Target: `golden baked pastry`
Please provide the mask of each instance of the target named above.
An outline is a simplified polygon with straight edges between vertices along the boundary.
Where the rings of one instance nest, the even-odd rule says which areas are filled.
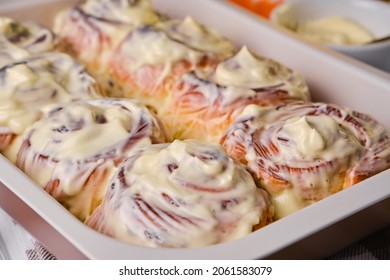
[[[146,107],[135,101],[130,100],[105,98],[101,99],[75,101],[55,106],[39,121],[33,124],[23,135],[23,142],[17,156],[16,165],[46,191],[78,218],[82,221],[100,204],[105,194],[109,181],[117,166],[123,161],[135,150],[151,144],[167,142],[170,140],[158,120]]]
[[[104,202],[97,208],[86,222],[87,225],[104,234],[129,243],[153,247],[187,248],[205,246],[228,241],[240,238],[265,225],[272,221],[273,209],[268,194],[263,190],[257,187],[252,177],[241,164],[228,157],[220,145],[190,140],[182,141],[176,140],[172,143],[148,146],[138,151],[122,164],[110,182]]]
[[[332,104],[320,103],[299,103],[285,105],[272,108],[263,108],[253,105],[248,106],[237,121],[231,126],[221,142],[230,156],[246,164],[264,188],[268,190],[274,201],[276,218],[281,218],[328,196],[351,186],[390,167],[390,138],[384,127],[371,116]]]

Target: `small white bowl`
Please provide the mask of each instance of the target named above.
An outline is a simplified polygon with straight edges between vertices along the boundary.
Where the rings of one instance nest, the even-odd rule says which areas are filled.
[[[382,38],[390,35],[390,4],[378,1],[370,0],[297,0],[293,1],[288,1],[272,11],[270,18],[271,21],[281,26],[288,27],[297,22],[302,22],[311,21],[322,18],[333,17],[342,17],[353,21],[364,27],[372,34],[374,38]],[[390,40],[380,42],[360,45],[336,45],[326,44],[326,46],[384,70],[390,72]]]

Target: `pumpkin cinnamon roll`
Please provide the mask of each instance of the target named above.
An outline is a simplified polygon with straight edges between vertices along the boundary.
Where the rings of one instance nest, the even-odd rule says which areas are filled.
[[[102,97],[102,93],[95,80],[87,73],[82,65],[75,61],[69,55],[58,53],[46,53],[42,54],[32,55],[23,60],[16,61],[0,69],[0,152],[14,162],[20,142],[18,138],[26,129],[30,125],[39,119],[42,115],[46,107],[52,105],[80,99],[88,99]]]
[[[310,98],[307,85],[300,74],[271,59],[257,55],[243,47],[237,54],[221,62],[211,71],[193,71],[181,77],[176,84],[171,97],[160,115],[162,120],[172,131],[175,138],[184,139],[198,139],[209,141],[218,142],[228,127],[238,116],[247,105],[254,104],[266,107],[280,105],[300,101],[308,101]]]
[[[181,20],[175,19],[159,22],[153,26],[149,25],[142,26],[129,33],[115,51],[110,62],[110,72],[115,82],[121,86],[125,96],[137,99],[148,105],[152,106],[158,111],[162,107],[174,84],[182,75],[195,69],[208,69],[220,61],[233,54],[235,47],[217,31],[212,28],[203,25],[190,17]]]
[[[91,73],[102,79],[107,75],[107,64],[114,50],[123,39],[129,31],[133,30],[136,26],[156,23],[160,18],[153,8],[150,0],[119,0],[115,1],[109,0],[86,0],[80,4],[59,13],[56,17],[53,29],[60,39],[60,49],[71,54],[85,64]],[[107,82],[106,80],[107,91],[114,95],[120,89],[116,89],[107,76]]]
[[[16,165],[40,186],[79,219],[83,221],[103,199],[108,182],[116,168],[133,150],[155,143],[159,143],[168,141],[165,131],[155,116],[148,109],[137,102],[129,100],[113,99],[104,99],[84,100],[65,103],[52,107],[42,119],[32,125],[23,136],[23,143],[18,153]]]
[[[283,217],[328,196],[351,186],[390,167],[390,138],[384,127],[370,116],[345,108],[330,104],[320,103],[287,104],[274,108],[263,108],[253,105],[248,106],[237,121],[232,125],[221,141],[228,154],[246,164],[253,173],[260,181],[261,185],[270,193],[274,201],[276,218]]]
[[[148,146],[134,154],[120,166],[111,181],[104,201],[91,215],[86,224],[99,232],[129,243],[153,247],[173,247],[182,248],[206,246],[240,238],[265,225],[272,221],[273,208],[268,195],[265,191],[257,187],[252,177],[241,164],[229,157],[220,145],[201,142],[193,140],[182,141],[176,140],[172,143]]]
[[[55,46],[55,38],[53,33],[48,29],[35,23],[19,21],[5,16],[0,16],[0,68],[17,60],[23,59],[32,54],[37,54],[53,50]]]

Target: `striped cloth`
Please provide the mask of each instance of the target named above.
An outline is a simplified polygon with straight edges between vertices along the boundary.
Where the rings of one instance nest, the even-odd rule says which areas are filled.
[[[390,226],[378,232],[377,232],[358,242],[339,251],[326,259],[333,260],[390,260]]]
[[[0,260],[56,260],[56,257],[47,250],[45,248],[40,242],[36,240],[11,218],[0,208]],[[390,260],[390,226],[342,250],[327,258],[327,260]]]
[[[55,256],[50,253],[45,248],[40,242],[36,240],[28,233],[7,214],[0,208],[0,260],[56,260]]]

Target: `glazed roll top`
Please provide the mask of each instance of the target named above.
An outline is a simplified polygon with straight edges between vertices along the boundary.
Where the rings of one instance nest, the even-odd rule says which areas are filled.
[[[237,121],[231,126],[221,142],[229,155],[247,164],[250,169],[260,180],[262,184],[270,193],[274,200],[276,217],[281,218],[312,203],[359,182],[390,167],[390,140],[385,128],[370,116],[331,104],[315,103],[303,103],[301,104],[292,104],[267,109],[252,105],[248,106]]]
[[[99,206],[87,221],[87,225],[105,234],[130,243],[154,247],[199,247],[227,241],[242,237],[252,232],[254,228],[267,224],[272,218],[272,207],[267,193],[257,187],[253,179],[243,166],[227,156],[221,146],[216,144],[209,144],[192,140],[183,141],[175,140],[172,144],[153,145],[139,151],[127,160],[119,169],[111,181],[103,204]]]
[[[159,20],[160,16],[154,11],[150,0],[136,0],[132,1],[124,0],[113,1],[109,0],[86,0],[79,5],[58,14],[54,24],[54,30],[58,35],[64,45],[65,50],[71,52],[89,66],[93,70],[99,73],[104,71],[109,58],[113,50],[126,35],[130,31],[139,25],[148,24],[153,24]]]
[[[235,47],[232,42],[222,36],[219,31],[209,26],[204,25],[193,18],[188,16],[183,19],[174,19],[158,22],[156,27],[164,31],[169,39],[180,43],[186,47],[187,54],[180,58],[192,59],[195,65],[201,59],[202,59],[204,55],[215,56],[217,60],[223,59],[232,55],[235,50]],[[195,52],[202,52],[200,54]]]
[[[66,54],[54,53],[32,55],[26,59],[15,62],[0,69],[0,134],[4,136],[8,134],[7,139],[0,138],[0,152],[4,152],[8,147],[11,135],[19,135],[23,133],[25,129],[40,118],[47,106],[53,105],[80,99],[88,99],[102,97],[100,89],[97,85],[95,80],[85,71],[84,67]],[[14,151],[10,151],[9,158],[13,161]]]
[[[230,124],[242,111],[247,104],[255,104],[263,106],[275,106],[300,101],[306,101],[310,100],[308,88],[304,80],[300,74],[273,60],[256,55],[245,47],[233,56],[221,62],[210,71],[197,70],[184,75],[175,85],[172,98],[161,115],[164,122],[171,126],[175,137],[182,139],[194,138],[209,141],[218,142]]]
[[[125,94],[130,96],[134,96],[141,100],[145,99],[145,103],[149,103],[157,108],[161,107],[165,97],[171,89],[176,79],[185,73],[197,68],[206,68],[211,67],[221,60],[233,54],[235,48],[233,44],[222,36],[219,32],[209,27],[203,25],[188,16],[184,20],[175,19],[159,22],[153,26],[148,25],[140,27],[128,34],[116,50],[112,58],[110,65],[111,72],[118,83],[123,85]]]
[[[23,143],[19,151],[16,165],[81,220],[84,220],[101,201],[106,190],[107,182],[118,164],[134,150],[151,144],[169,141],[168,137],[155,116],[150,113],[147,108],[134,101],[115,99],[97,99],[65,103],[54,107],[42,119],[31,126],[23,136]]]
[[[116,23],[120,23],[132,25],[149,24],[157,22],[159,20],[159,16],[153,8],[150,0],[85,0],[78,8],[86,14],[99,20]]]
[[[163,65],[167,68],[165,74],[169,74],[170,69],[175,62],[183,60],[187,60],[195,66],[203,59],[208,56],[214,56],[222,59],[231,54],[234,48],[231,42],[222,37],[220,33],[199,23],[190,17],[188,17],[183,20],[174,19],[157,23],[155,26],[144,26],[140,27],[130,34],[122,44],[119,49],[119,53],[125,53],[134,58],[136,63],[128,66],[133,71],[144,65]]]
[[[131,56],[134,63],[127,65],[130,71],[134,71],[145,65],[160,66],[165,66],[162,75],[168,75],[174,63],[180,61],[186,60],[193,65],[197,65],[207,57],[211,57],[217,60],[225,58],[233,53],[234,47],[232,43],[226,39],[217,31],[203,25],[190,17],[183,19],[175,19],[159,22],[155,26],[148,25],[142,26],[130,33],[122,43],[117,51],[117,56]],[[165,77],[161,76],[160,80]]]
[[[34,23],[17,21],[8,17],[0,16],[0,68],[17,60],[25,58],[32,54],[42,53],[53,50],[55,45],[54,35],[50,30]]]
[[[258,55],[251,51],[245,46],[235,55],[218,64],[211,78],[212,81],[221,86],[251,89],[247,94],[253,95],[261,93],[262,91],[275,92],[277,91],[285,93],[290,98],[306,101],[310,99],[307,85],[300,73],[293,70],[272,59]],[[274,105],[272,93],[267,96],[263,96],[264,102],[266,105],[268,100],[270,105]],[[234,101],[234,95],[230,96]],[[228,99],[226,102],[233,101]]]

